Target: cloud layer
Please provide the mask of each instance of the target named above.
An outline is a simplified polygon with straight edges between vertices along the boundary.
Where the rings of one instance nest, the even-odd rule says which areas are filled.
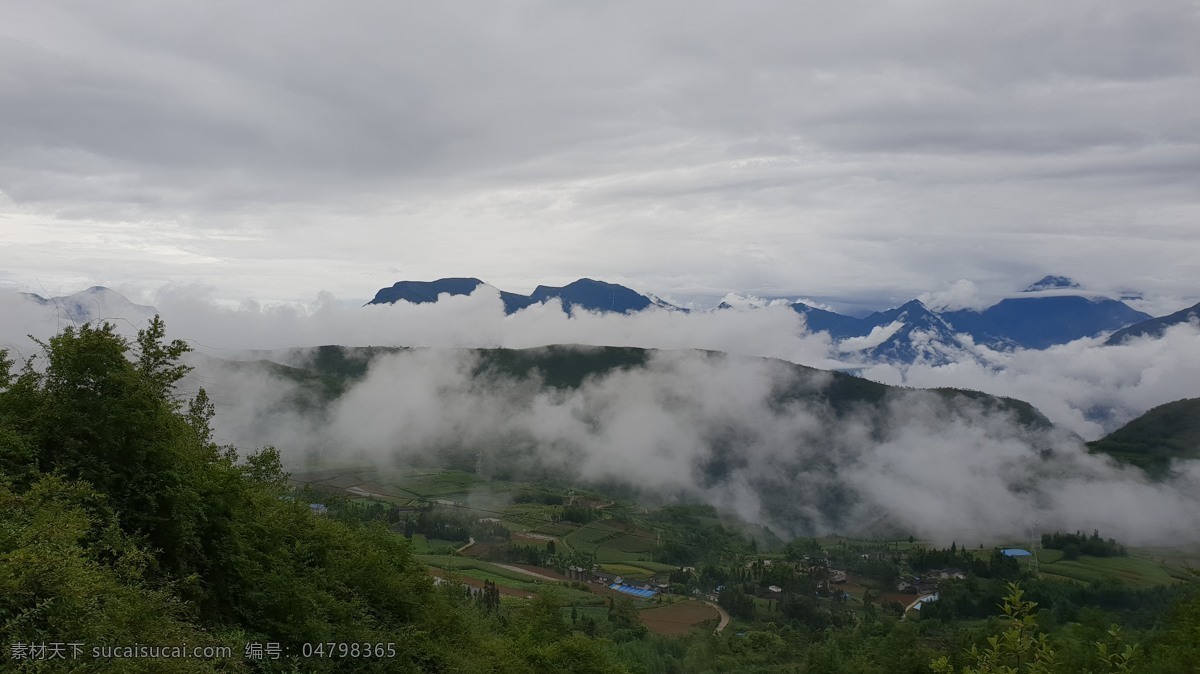
[[[808,333],[800,316],[783,305],[689,314],[653,310],[629,316],[580,313],[571,319],[553,304],[505,316],[497,293],[488,288],[433,304],[355,307],[324,295],[309,305],[225,305],[190,288],[174,287],[154,298],[172,335],[194,345],[198,369],[184,381],[189,388],[207,387],[216,403],[218,438],[245,447],[274,443],[294,465],[311,456],[365,457],[385,463],[464,459],[485,448],[491,465],[519,472],[552,470],[587,481],[622,481],[652,498],[698,500],[727,508],[782,533],[906,531],[937,540],[981,541],[1024,536],[1033,528],[1100,529],[1134,543],[1191,542],[1200,528],[1200,471],[1192,465],[1164,484],[1149,483],[1137,470],[1119,468],[1085,453],[1076,432],[1088,440],[1158,403],[1200,395],[1200,325],[1177,325],[1161,339],[1142,339],[1112,348],[1086,339],[1043,351],[992,352],[981,348],[951,366],[869,366],[864,373],[875,380],[919,387],[955,386],[1030,400],[1058,425],[1054,430],[1033,431],[971,405],[949,406],[935,394],[912,389],[893,396],[878,410],[836,418],[822,406],[801,401],[779,405],[774,398],[800,376],[783,361],[822,367],[845,366],[847,356],[824,334]],[[530,347],[563,343],[664,348],[645,367],[592,378],[577,390],[553,390],[535,380],[474,376],[478,358],[465,347]],[[433,347],[380,358],[332,407],[322,409],[291,381],[261,369],[229,362],[273,358],[304,366],[305,348],[324,344]],[[5,316],[0,346],[26,357],[35,351],[25,334],[46,337],[70,322],[61,311],[12,293],[0,293],[0,309]],[[94,309],[128,332],[135,330],[142,310],[97,299]],[[819,388],[827,376],[817,374],[804,385]]]
[[[275,443],[296,466],[313,457],[376,461],[383,465],[440,464],[472,465],[474,453],[484,451],[486,471],[511,479],[552,474],[570,479],[627,485],[648,502],[682,500],[707,502],[788,536],[833,532],[864,535],[912,533],[926,539],[975,543],[1027,537],[1033,529],[1098,529],[1133,544],[1195,542],[1200,523],[1200,471],[1193,470],[1163,483],[1149,483],[1141,473],[1086,454],[1078,440],[1063,431],[1024,429],[1009,417],[923,391],[897,392],[877,408],[835,417],[826,406],[804,398],[780,404],[779,393],[798,384],[818,392],[829,378],[819,374],[810,380],[780,362],[690,351],[654,353],[644,367],[617,370],[587,379],[579,389],[548,389],[539,380],[475,375],[479,357],[468,350],[430,349],[381,356],[358,383],[322,413],[291,406],[295,384],[256,368],[210,362],[204,376],[213,378],[220,435],[249,443]]]
[[[564,314],[557,303],[534,306],[507,317],[495,289],[482,287],[470,296],[443,297],[438,303],[353,306],[324,294],[307,304],[222,303],[203,289],[173,285],[152,298],[174,336],[187,339],[200,353],[219,358],[241,358],[247,350],[273,350],[324,345],[489,348],[526,348],[554,344],[575,344],[672,349],[703,349],[744,356],[769,357],[822,369],[849,369],[882,383],[922,388],[953,387],[978,390],[1032,402],[1055,423],[1091,441],[1157,405],[1200,393],[1200,325],[1179,325],[1160,339],[1140,339],[1121,346],[1101,346],[1102,338],[1080,340],[1045,350],[995,351],[966,342],[969,348],[951,353],[954,362],[939,367],[925,363],[900,365],[860,362],[853,348],[867,345],[869,338],[837,344],[825,333],[809,333],[801,316],[783,304],[689,314],[651,310],[632,315]],[[25,334],[46,337],[72,322],[61,309],[37,304],[14,293],[0,292],[0,307],[9,318],[0,328],[0,347],[28,354],[32,345]],[[129,334],[146,319],[146,309],[102,298],[93,305],[95,314],[115,320]]]
[[[592,275],[676,298],[718,298],[730,291],[895,302],[948,279],[973,278],[988,289],[1053,271],[1105,289],[1127,287],[1174,298],[1193,295],[1197,268],[1200,56],[1193,46],[1200,22],[1192,2],[1169,0],[1146,6],[1105,0],[1073,0],[1017,10],[1004,2],[761,3],[724,7],[673,1],[642,8],[521,1],[463,10],[442,4],[380,3],[274,8],[215,1],[187,9],[137,3],[102,9],[88,3],[11,7],[0,30],[0,229],[0,281],[59,292],[97,283],[146,290],[174,280],[212,285],[221,299],[298,300],[322,290],[360,299],[397,280],[470,274],[515,291]]]

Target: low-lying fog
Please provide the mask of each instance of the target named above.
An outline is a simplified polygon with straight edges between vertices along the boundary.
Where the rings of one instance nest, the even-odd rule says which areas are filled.
[[[1190,464],[1165,483],[1150,482],[1139,472],[1086,454],[1079,438],[1093,439],[1157,404],[1200,394],[1200,327],[1175,327],[1164,337],[1109,348],[1087,339],[1042,351],[993,352],[981,349],[954,365],[868,365],[862,372],[871,379],[892,384],[969,388],[1031,401],[1058,426],[1054,431],[1029,431],[1010,418],[969,405],[951,409],[936,395],[917,391],[893,397],[879,411],[838,418],[809,401],[773,406],[771,396],[795,374],[786,364],[746,357],[765,356],[826,369],[849,365],[824,333],[808,333],[800,316],[784,307],[687,314],[652,311],[630,316],[581,314],[569,319],[553,304],[504,316],[495,293],[485,288],[468,297],[445,298],[438,304],[348,307],[325,296],[309,307],[219,306],[197,293],[175,289],[153,298],[172,336],[189,340],[200,356],[230,360],[256,357],[246,351],[335,344],[439,347],[379,357],[360,381],[322,412],[297,410],[290,402],[294,384],[260,368],[234,367],[200,357],[187,385],[207,387],[218,406],[219,439],[245,447],[273,443],[289,457],[354,453],[391,465],[394,459],[484,447],[490,460],[553,469],[587,480],[622,480],[652,497],[694,499],[731,509],[782,534],[904,532],[931,539],[969,543],[1028,536],[1032,528],[1099,530],[1133,544],[1173,544],[1200,540],[1200,469]],[[473,377],[475,355],[458,347],[530,347],[559,343],[638,346],[674,350],[653,355],[646,367],[591,378],[578,390],[553,390],[531,380]],[[0,301],[6,320],[0,345],[19,357],[37,351],[24,334],[51,335],[64,321],[33,302],[7,293]],[[734,354],[728,358],[685,350],[706,349]]]

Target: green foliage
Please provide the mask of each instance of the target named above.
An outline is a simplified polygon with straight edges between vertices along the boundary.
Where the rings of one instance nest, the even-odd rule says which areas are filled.
[[[1077,559],[1081,555],[1087,555],[1097,557],[1105,557],[1124,556],[1128,554],[1126,549],[1111,538],[1104,540],[1096,530],[1090,537],[1078,531],[1073,534],[1056,532],[1052,534],[1044,533],[1041,537],[1042,547],[1051,549],[1062,550],[1064,559],[1071,560]]]
[[[1097,657],[1100,663],[1100,672],[1109,673],[1126,673],[1132,671],[1132,667],[1139,658],[1140,654],[1138,645],[1125,644],[1120,628],[1115,625],[1108,630],[1105,640],[1095,642]]]
[[[1056,648],[1051,643],[1050,635],[1040,628],[1034,612],[1039,604],[1024,599],[1025,592],[1015,583],[1010,583],[1001,607],[1007,627],[1002,632],[986,637],[987,648],[972,646],[965,656],[968,663],[958,670],[962,674],[1016,674],[1020,672],[1039,674],[1062,671],[1082,671],[1080,665],[1090,672],[1103,673],[1129,673],[1141,658],[1140,646],[1126,644],[1121,629],[1113,624],[1100,640],[1092,642],[1092,653],[1085,661],[1071,664],[1062,661]],[[932,671],[944,674],[953,674],[955,670],[947,655],[934,660],[930,665]],[[1078,643],[1068,641],[1065,646],[1069,649]]]
[[[242,647],[247,641],[276,642],[295,655],[303,642],[395,643],[396,657],[384,660],[296,659],[282,663],[282,671],[620,671],[599,641],[575,634],[549,619],[544,606],[530,607],[530,623],[502,622],[495,594],[487,604],[489,619],[461,592],[435,588],[403,538],[378,523],[363,523],[353,517],[315,516],[304,501],[291,499],[279,452],[269,447],[241,457],[235,448],[214,445],[210,424],[214,407],[204,391],[187,402],[176,397],[175,385],[189,370],[178,360],[188,349],[178,340],[166,343],[163,323],[155,318],[131,345],[108,325],[71,327],[42,344],[38,367],[31,360],[15,374],[5,355],[0,359],[0,643],[79,640],[95,645],[227,645],[233,649],[233,660],[173,662],[171,671],[243,670]],[[161,671],[161,661],[122,662],[120,671]],[[38,663],[24,663],[23,668],[40,672]]]
[[[1055,652],[1049,642],[1049,636],[1038,627],[1034,612],[1037,603],[1023,600],[1024,592],[1016,583],[1010,583],[1001,608],[1008,626],[1002,633],[987,637],[987,648],[981,649],[973,646],[966,657],[971,663],[960,670],[961,674],[980,674],[984,673],[1013,674],[1024,672],[1031,674],[1048,674],[1054,671]],[[946,656],[933,660],[931,667],[934,672],[951,674],[955,671]]]
[[[665,574],[682,589],[707,593],[724,584],[720,601],[745,620],[718,635],[707,629],[670,639],[650,635],[640,623],[637,603],[543,582],[478,560],[417,556],[401,534],[405,515],[382,503],[330,499],[326,517],[310,513],[306,492],[292,493],[279,451],[269,447],[248,453],[214,444],[211,427],[215,406],[202,389],[192,400],[180,399],[174,386],[186,375],[184,342],[168,341],[157,318],[131,342],[106,325],[73,327],[44,342],[38,359],[16,366],[0,351],[0,643],[79,639],[95,644],[230,645],[232,660],[172,663],[171,671],[258,671],[239,657],[245,641],[277,641],[288,647],[319,641],[395,643],[397,656],[386,660],[290,659],[278,671],[647,672],[843,672],[893,674],[929,671],[931,659],[941,671],[1098,671],[1191,672],[1200,657],[1200,599],[1181,601],[1161,630],[1156,621],[1180,590],[1155,582],[1121,585],[1099,579],[1106,573],[1148,579],[1149,560],[1133,556],[1046,563],[1044,569],[1100,575],[1086,583],[1030,581],[1003,600],[1004,625],[989,637],[962,619],[981,616],[1000,600],[1001,581],[982,577],[943,584],[940,600],[926,606],[920,621],[901,621],[874,607],[860,609],[827,583],[819,562],[825,553],[841,570],[860,563],[886,581],[905,564],[973,568],[972,559],[998,579],[1013,570],[958,548],[924,553],[874,544],[874,553],[847,545],[824,551],[818,541],[796,542],[779,558],[758,554],[746,528],[705,506],[668,507],[645,516],[614,506],[576,515],[600,517],[582,527],[538,524],[562,537],[558,544],[520,547],[520,554],[591,567],[594,557]],[[574,349],[546,353],[484,354],[481,374],[514,369],[530,374],[549,362],[567,368],[560,385],[575,385],[591,371],[639,365],[644,351],[599,350],[577,361]],[[428,542],[418,526],[431,532],[505,541],[504,529],[429,508],[409,514],[415,540]],[[480,479],[467,472],[421,474],[382,484],[426,495],[463,493]],[[363,363],[341,352],[322,351],[319,377],[356,376]],[[162,662],[95,663],[98,670],[162,671]],[[515,508],[563,515],[563,506],[532,498]],[[846,377],[843,401],[877,394]],[[433,586],[425,562],[450,568],[449,582]],[[453,578],[471,575],[485,582],[475,598]],[[535,595],[532,602],[499,595],[505,584]],[[1128,632],[1107,628],[1113,618],[1124,622]],[[17,668],[0,654],[0,669]],[[642,552],[660,562],[633,561]],[[771,583],[784,592],[762,592]]]
[[[1200,593],[1193,590],[1188,597],[1177,603],[1169,613],[1165,630],[1150,639],[1146,649],[1146,661],[1142,671],[1151,672],[1158,674],[1194,673],[1200,660]]]
[[[1156,477],[1166,476],[1172,460],[1198,458],[1197,449],[1200,445],[1200,397],[1175,401],[1156,407],[1100,440],[1088,443],[1090,451],[1104,453],[1122,461],[1136,465]]]
[[[130,644],[136,643],[218,645],[230,638],[202,631],[189,622],[189,607],[169,590],[146,581],[145,572],[153,558],[120,530],[110,511],[103,507],[104,498],[82,482],[68,482],[56,476],[42,476],[21,494],[0,483],[0,587],[0,630],[6,650],[11,643],[38,643],[62,641],[68,634],[73,641],[89,643]]]

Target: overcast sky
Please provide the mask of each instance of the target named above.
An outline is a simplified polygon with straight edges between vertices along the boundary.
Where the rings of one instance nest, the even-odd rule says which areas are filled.
[[[352,301],[395,281],[470,274],[515,292],[590,275],[683,301],[739,292],[895,303],[966,278],[993,292],[1015,290],[1046,273],[1066,274],[1099,289],[1133,288],[1164,299],[1163,312],[1200,298],[1200,6],[1195,2],[786,2],[190,3],[34,3],[0,0],[0,285],[60,295],[100,283],[142,298],[166,284],[195,284],[221,299],[310,300],[323,290]]]

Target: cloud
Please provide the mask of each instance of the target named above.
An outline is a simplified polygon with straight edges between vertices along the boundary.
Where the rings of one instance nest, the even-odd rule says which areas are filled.
[[[979,287],[975,282],[965,279],[961,279],[940,290],[923,293],[916,298],[934,311],[954,311],[964,309],[969,309],[980,311],[994,304],[999,298],[987,297],[982,294]]]
[[[937,541],[983,542],[1026,537],[1035,526],[1044,530],[1096,528],[1133,544],[1193,542],[1200,519],[1196,490],[1200,476],[1193,470],[1164,483],[1150,483],[1138,472],[1089,455],[1069,432],[1030,430],[964,400],[952,405],[936,394],[920,391],[897,391],[876,410],[835,417],[828,409],[803,398],[780,404],[779,393],[797,385],[818,392],[828,381],[827,375],[804,375],[780,362],[692,351],[652,353],[644,367],[624,368],[588,378],[578,389],[551,389],[538,380],[478,375],[479,356],[469,351],[429,348],[378,357],[362,379],[324,412],[294,408],[295,386],[261,370],[215,363],[202,376],[213,378],[213,398],[223,403],[217,418],[219,436],[251,445],[271,441],[294,466],[312,457],[375,461],[383,465],[473,465],[475,452],[484,451],[486,471],[513,479],[551,474],[588,483],[618,484],[636,490],[646,502],[683,500],[709,503],[790,536],[833,532],[862,535],[909,533]]]
[[[880,345],[905,326],[902,321],[893,321],[892,323],[873,327],[870,333],[864,336],[847,338],[838,342],[838,349],[844,353],[848,353],[870,349]]]
[[[825,373],[800,374],[783,361],[828,367],[839,363],[827,335],[806,333],[799,315],[785,306],[686,314],[656,310],[633,315],[565,314],[553,303],[505,316],[494,289],[423,305],[351,307],[326,294],[307,305],[227,304],[192,287],[173,286],[154,298],[173,336],[194,344],[198,369],[184,381],[189,389],[206,386],[217,406],[218,439],[244,447],[277,444],[294,466],[313,456],[433,463],[455,460],[472,465],[475,451],[486,449],[490,471],[502,466],[521,475],[549,470],[588,481],[624,483],[647,497],[709,502],[784,533],[909,531],[934,540],[982,541],[1025,536],[1031,528],[1098,529],[1134,544],[1191,541],[1198,530],[1200,471],[1188,465],[1166,483],[1150,483],[1139,473],[1086,454],[1075,432],[1087,439],[1157,403],[1198,395],[1200,327],[1177,325],[1161,339],[1141,339],[1113,348],[1086,339],[1042,351],[993,352],[976,346],[981,360],[942,366],[869,366],[870,378],[913,387],[960,386],[1031,401],[1059,426],[1035,432],[970,404],[949,407],[939,395],[919,390],[898,391],[875,410],[834,417],[828,409],[802,400],[778,403],[778,392],[794,386],[818,389],[829,380]],[[531,347],[559,343],[658,347],[646,365],[590,378],[577,390],[553,390],[532,379],[476,375],[479,357],[465,347]],[[328,409],[312,392],[274,372],[226,361],[284,358],[286,364],[304,365],[308,347],[325,344],[427,346],[381,358]],[[54,309],[12,293],[0,293],[5,343],[33,353],[24,333],[47,336],[63,326]],[[118,329],[130,333],[138,326],[119,320]]]
[[[1029,401],[1056,423],[1092,441],[1155,406],[1178,399],[1200,396],[1200,329],[1192,325],[1173,326],[1161,339],[1141,339],[1122,346],[1102,346],[1103,338],[1083,339],[1042,350],[992,351],[983,347],[974,347],[983,356],[977,361],[964,359],[941,367],[922,364],[900,367],[878,363],[862,370],[865,377],[886,383],[920,387],[945,386],[978,390]]]
[[[1170,1],[1148,7],[1079,0],[1025,11],[1017,22],[1006,3],[828,4],[766,2],[747,9],[671,2],[633,14],[611,7],[523,2],[465,13],[442,4],[271,9],[216,2],[190,8],[131,5],[102,11],[85,3],[15,8],[0,29],[0,74],[7,95],[0,116],[0,225],[7,231],[0,258],[21,283],[42,277],[54,290],[96,284],[152,289],[175,279],[216,286],[222,299],[302,300],[327,289],[342,297],[363,297],[397,280],[471,274],[515,291],[587,275],[632,282],[673,297],[715,299],[729,293],[906,299],[948,278],[998,279],[1059,273],[1177,298],[1194,293],[1196,200],[1197,16],[1189,3]]]
[[[809,333],[799,315],[782,302],[763,307],[687,313],[653,310],[630,315],[608,315],[577,311],[569,318],[556,303],[537,305],[506,317],[496,290],[485,286],[468,296],[443,297],[438,303],[357,306],[323,293],[307,304],[245,302],[233,304],[219,300],[210,288],[173,284],[148,300],[163,314],[171,334],[188,340],[200,353],[220,358],[239,357],[248,350],[269,350],[326,345],[491,348],[525,348],[556,344],[711,350],[745,356],[769,357],[822,369],[845,369],[887,384],[924,388],[951,387],[978,390],[1028,401],[1061,426],[1088,440],[1096,439],[1156,405],[1200,394],[1200,326],[1178,325],[1160,339],[1135,340],[1122,346],[1102,347],[1102,338],[1080,340],[1045,350],[995,351],[967,340],[949,365],[862,363],[852,348],[868,348],[897,326],[884,326],[865,338],[836,343],[825,333]],[[11,319],[0,326],[0,346],[31,354],[30,333],[44,339],[72,322],[59,310],[34,303],[17,294],[0,292],[0,304]],[[118,328],[131,336],[144,320],[144,311],[133,306],[122,316],[119,301],[105,302],[105,315],[116,320]]]

